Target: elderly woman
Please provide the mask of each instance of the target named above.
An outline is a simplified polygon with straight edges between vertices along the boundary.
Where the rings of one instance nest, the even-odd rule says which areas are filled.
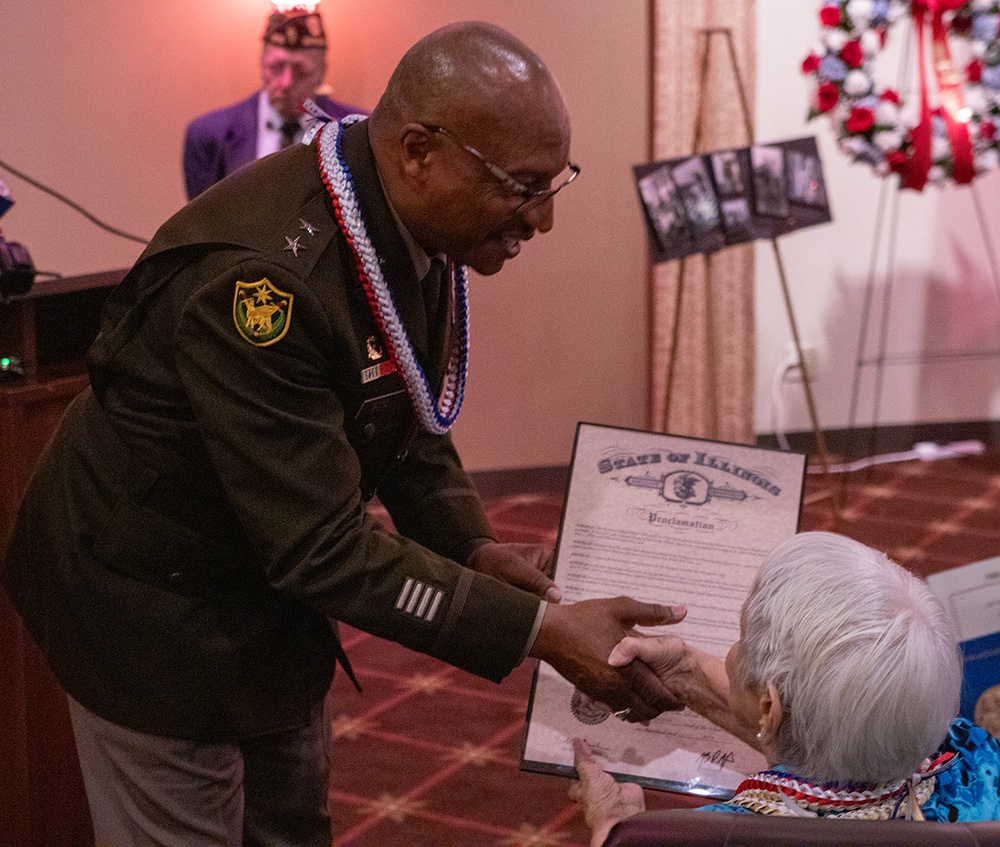
[[[677,637],[627,638],[614,648],[608,662],[618,666],[638,657],[647,662],[686,705],[761,750],[771,767],[744,780],[731,800],[692,811],[957,821],[1000,819],[1000,746],[990,733],[956,716],[962,669],[956,640],[938,602],[924,583],[880,553],[856,541],[832,533],[812,532],[800,534],[776,548],[763,564],[741,611],[741,637],[724,661],[691,647]],[[601,769],[585,743],[574,739],[575,762],[580,779],[571,789],[593,831],[592,847],[602,844],[614,823],[645,809],[641,787],[617,783]]]

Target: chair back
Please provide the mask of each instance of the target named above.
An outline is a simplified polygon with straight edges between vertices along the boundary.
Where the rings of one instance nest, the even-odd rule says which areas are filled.
[[[779,847],[830,847],[834,845],[857,847],[995,847],[1000,844],[1000,821],[965,823],[922,822],[906,820],[893,821],[848,819],[840,820],[716,812],[699,813],[695,810],[664,810],[640,814],[615,826],[602,847]]]

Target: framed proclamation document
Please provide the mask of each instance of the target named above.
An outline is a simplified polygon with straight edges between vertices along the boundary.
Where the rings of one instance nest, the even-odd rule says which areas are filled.
[[[671,632],[706,651],[723,657],[739,636],[739,611],[760,564],[772,548],[798,531],[806,466],[806,455],[729,443],[582,423],[578,425],[556,553],[554,578],[568,603],[623,594],[641,600],[688,607],[684,622],[644,633]],[[728,798],[745,776],[766,767],[761,754],[689,710],[664,713],[646,725],[618,720],[606,705],[588,699],[542,661],[536,669],[528,709],[521,764],[524,770],[575,776],[570,739],[583,737],[596,752],[602,766],[618,778],[650,787],[715,798]]]

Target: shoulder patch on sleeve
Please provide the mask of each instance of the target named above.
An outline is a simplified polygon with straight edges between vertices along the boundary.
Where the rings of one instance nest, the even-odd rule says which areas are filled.
[[[266,346],[276,343],[284,336],[290,325],[294,295],[279,290],[265,277],[255,282],[236,281],[233,308],[234,322],[239,332],[247,341],[256,346]]]

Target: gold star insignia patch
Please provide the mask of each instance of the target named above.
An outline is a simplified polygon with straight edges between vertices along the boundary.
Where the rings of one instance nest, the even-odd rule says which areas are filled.
[[[293,296],[274,287],[266,277],[256,282],[236,281],[233,310],[234,322],[239,332],[247,341],[257,346],[267,346],[276,342],[284,336],[290,324]]]

